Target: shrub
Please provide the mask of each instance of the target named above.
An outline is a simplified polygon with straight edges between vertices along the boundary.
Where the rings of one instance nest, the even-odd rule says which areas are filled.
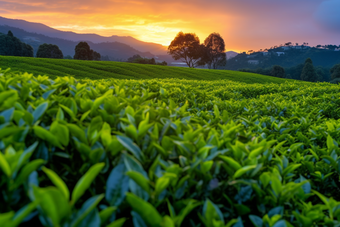
[[[271,76],[282,78],[285,78],[285,71],[283,67],[276,65],[274,67],[273,65],[271,72]]]
[[[339,86],[326,83],[287,82],[283,84],[247,84],[228,80],[204,81],[173,79],[127,80],[108,79],[100,80],[77,80],[71,77],[59,77],[53,80],[45,76],[34,77],[29,74],[16,74],[6,71],[0,71],[0,191],[0,218],[2,226],[100,226],[134,226],[253,226],[338,226],[340,218],[340,196],[338,192],[340,141],[340,100]]]
[[[45,44],[47,43],[40,45],[37,52],[36,56],[39,58],[50,58],[63,59],[64,57],[62,52],[57,45],[49,44]]]

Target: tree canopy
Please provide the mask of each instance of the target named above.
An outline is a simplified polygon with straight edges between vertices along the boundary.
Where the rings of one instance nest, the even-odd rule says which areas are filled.
[[[225,43],[223,39],[219,33],[212,33],[205,39],[204,44],[206,48],[208,60],[207,59],[207,64],[209,68],[217,69],[219,67],[217,66],[222,66],[226,65]]]
[[[88,44],[87,42],[79,42],[75,48],[75,52],[74,59],[83,60],[95,60],[99,61],[101,59],[101,55],[97,52],[92,50]]]
[[[315,82],[318,80],[318,77],[312,61],[311,58],[307,58],[304,65],[301,75],[301,80]]]
[[[63,57],[64,57],[62,52],[57,45],[49,44],[45,44],[47,43],[40,45],[37,52],[36,57],[41,58],[50,58],[63,59]]]
[[[139,55],[139,54],[135,55],[131,56],[133,57],[128,58],[127,62],[132,63],[146,64],[161,65],[167,65],[167,62],[163,61],[164,62],[155,62],[157,61],[153,58],[149,59],[150,58],[144,58]]]
[[[17,37],[16,38],[10,30],[7,35],[0,33],[0,55],[11,56],[16,56],[33,57],[33,50],[32,46],[29,45],[20,41]]]
[[[340,78],[340,64],[337,64],[333,66],[330,70],[331,75],[331,79],[333,79]]]
[[[195,33],[187,33],[179,32],[172,42],[171,43],[168,48],[168,53],[176,60],[183,59],[183,63],[184,62],[191,68],[196,68],[194,67],[205,65],[207,61],[206,54],[206,49],[204,45],[200,44],[200,41],[198,37]]]
[[[282,78],[285,78],[285,72],[284,68],[278,65],[274,65],[276,66],[273,66],[270,75],[271,73],[271,76]]]

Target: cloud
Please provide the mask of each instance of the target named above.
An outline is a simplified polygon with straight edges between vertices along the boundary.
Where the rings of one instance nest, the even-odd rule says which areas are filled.
[[[322,27],[328,30],[340,33],[340,11],[339,13],[340,5],[340,1],[338,0],[329,0],[321,3],[314,16],[316,20],[319,24]]]

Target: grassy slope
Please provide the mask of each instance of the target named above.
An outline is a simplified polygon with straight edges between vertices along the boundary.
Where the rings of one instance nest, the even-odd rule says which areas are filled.
[[[47,75],[51,77],[71,75],[77,78],[101,79],[106,78],[131,79],[142,79],[165,78],[176,78],[200,80],[213,80],[226,79],[248,83],[281,83],[285,81],[284,79],[249,73],[225,70],[192,69],[179,67],[173,67],[149,65],[136,64],[117,62],[106,62],[73,60],[33,58],[0,56],[0,68],[5,69],[10,68],[14,71],[33,73],[35,75]]]

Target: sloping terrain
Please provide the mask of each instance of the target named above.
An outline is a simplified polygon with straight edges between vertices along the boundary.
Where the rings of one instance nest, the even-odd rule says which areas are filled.
[[[118,62],[94,61],[90,61],[55,59],[29,58],[21,57],[16,57],[0,56],[0,68],[4,69],[11,68],[12,71],[25,72],[31,73],[36,76],[41,75],[47,75],[52,78],[59,76],[64,76],[71,75],[77,78],[104,79],[106,78],[129,79],[143,79],[166,78],[175,78],[195,80],[214,80],[227,79],[239,82],[252,83],[282,83],[287,80],[263,75],[226,70],[191,69],[189,68],[162,66],[137,64]]]

